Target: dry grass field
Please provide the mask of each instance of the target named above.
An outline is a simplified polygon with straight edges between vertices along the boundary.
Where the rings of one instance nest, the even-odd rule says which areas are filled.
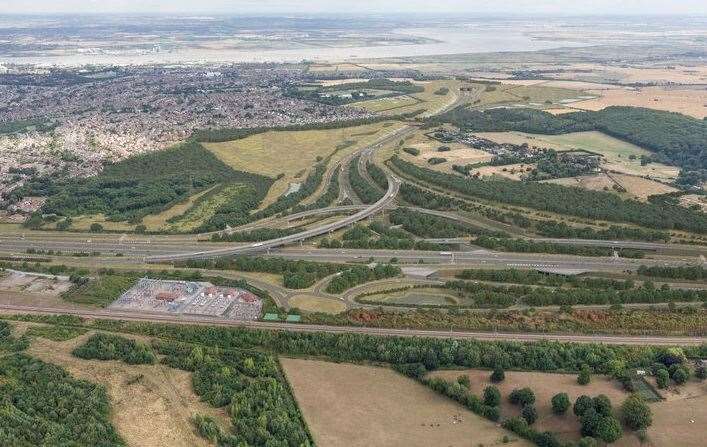
[[[335,163],[342,158],[374,142],[399,128],[403,124],[395,122],[383,122],[368,125],[336,129],[296,131],[270,131],[234,141],[219,143],[208,143],[203,145],[224,162],[235,169],[265,175],[273,178],[282,173],[284,177],[274,183],[261,206],[267,206],[287,191],[290,184],[303,182],[318,158],[324,159],[333,154],[331,164]]]
[[[485,177],[498,176],[509,179],[518,180],[530,170],[531,170],[536,166],[533,164],[522,163],[518,164],[514,164],[502,166],[484,166],[473,170],[472,174],[478,173],[482,178]]]
[[[585,110],[600,110],[606,107],[615,105],[624,106],[643,107],[680,113],[701,119],[707,116],[707,89],[686,89],[655,87],[645,87],[647,88],[603,90],[602,91],[592,90],[588,91],[601,97],[589,100],[572,103],[573,108]]]
[[[395,115],[414,112],[421,109],[425,110],[420,116],[422,117],[432,115],[437,113],[442,109],[455,102],[459,95],[460,82],[452,80],[437,80],[439,81],[414,82],[423,86],[425,90],[420,93],[390,98],[374,99],[355,103],[351,106],[363,108],[370,111],[377,112],[387,115]],[[438,95],[434,93],[442,88],[450,89],[446,95]]]
[[[570,409],[566,415],[560,416],[552,414],[550,400],[555,393],[566,392],[573,403],[581,394],[593,396],[603,393],[610,398],[615,409],[619,407],[628,394],[622,390],[617,382],[601,376],[593,376],[590,384],[585,386],[576,384],[576,375],[533,372],[506,372],[506,381],[496,385],[502,393],[502,413],[504,417],[518,415],[520,409],[507,401],[508,394],[515,388],[530,387],[536,394],[536,406],[539,416],[534,428],[554,432],[569,440],[579,438],[580,425]],[[707,424],[707,383],[692,380],[683,386],[672,388],[661,393],[666,400],[650,404],[653,414],[653,425],[648,429],[649,441],[644,445],[630,432],[625,430],[625,436],[612,445],[619,447],[638,447],[642,445],[649,447],[700,447],[704,445],[704,428]],[[493,384],[489,381],[490,371],[466,370],[464,371],[435,371],[431,375],[453,380],[462,374],[469,375],[472,392],[481,396],[485,387]]]
[[[289,298],[289,303],[290,307],[294,307],[307,312],[319,312],[333,314],[341,313],[347,307],[344,303],[336,299],[331,299],[305,294],[299,294]]]
[[[212,187],[191,196],[186,200],[167,209],[157,214],[145,216],[142,221],[142,224],[146,226],[148,230],[159,230],[166,226],[168,219],[182,215],[190,209],[198,199],[212,191],[215,188],[219,186],[217,185]]]
[[[404,446],[411,447],[443,446],[447,447],[498,446],[505,434],[513,441],[502,445],[517,447],[531,445],[516,436],[499,428],[495,424],[472,413],[454,402],[411,380],[385,368],[297,359],[280,358],[281,362],[302,412],[317,445],[324,447]]]
[[[553,415],[550,401],[553,396],[560,392],[566,392],[569,396],[572,403],[582,394],[593,396],[603,394],[607,395],[615,406],[619,405],[628,395],[620,387],[618,383],[599,376],[593,376],[590,384],[585,386],[577,384],[576,375],[570,374],[556,374],[536,372],[512,372],[506,372],[506,379],[499,384],[494,384],[499,388],[502,397],[501,412],[503,418],[520,415],[520,408],[509,403],[507,397],[514,388],[530,387],[536,395],[536,406],[539,416],[534,428],[541,430],[547,430],[557,433],[567,440],[580,438],[580,425],[576,417],[572,414],[571,410],[564,416]],[[436,371],[430,374],[434,377],[442,377],[448,380],[455,380],[461,375],[466,375],[470,378],[472,392],[482,397],[484,388],[492,384],[489,379],[491,372],[483,370],[465,370],[463,371]]]
[[[688,194],[680,197],[680,201],[683,206],[687,206],[698,205],[700,206],[703,212],[707,212],[707,197],[702,195],[694,194]]]
[[[584,98],[596,96],[576,89],[548,86],[544,85],[541,81],[503,81],[502,85],[496,85],[489,89],[491,91],[484,90],[478,99],[472,103],[472,107],[486,107],[504,104],[506,105],[530,107],[543,109],[557,107],[565,103],[579,100]]]
[[[195,433],[189,420],[194,413],[209,415],[221,422],[222,427],[230,426],[226,412],[212,407],[200,401],[191,388],[191,373],[170,368],[163,365],[130,365],[117,361],[82,360],[72,356],[71,351],[86,340],[89,334],[64,342],[55,342],[41,338],[34,339],[27,353],[46,362],[53,363],[66,369],[75,378],[87,380],[105,386],[112,405],[111,421],[120,435],[130,447],[161,447],[166,445],[180,447],[209,446],[210,444]]]
[[[577,186],[586,189],[599,191],[601,190],[616,191],[612,188],[616,185],[623,187],[627,192],[621,194],[623,197],[646,201],[649,196],[659,194],[663,194],[677,191],[677,189],[659,182],[635,176],[624,174],[609,174],[602,173],[600,174],[588,175],[550,180],[545,182],[569,186]]]

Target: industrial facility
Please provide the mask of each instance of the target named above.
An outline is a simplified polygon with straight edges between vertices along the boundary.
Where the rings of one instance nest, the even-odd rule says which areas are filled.
[[[134,286],[124,293],[108,307],[112,309],[135,311],[151,313],[168,313],[198,316],[219,317],[235,320],[255,320],[259,318],[262,310],[262,300],[251,292],[240,288],[225,287],[215,286],[207,282],[164,280],[141,278]]]

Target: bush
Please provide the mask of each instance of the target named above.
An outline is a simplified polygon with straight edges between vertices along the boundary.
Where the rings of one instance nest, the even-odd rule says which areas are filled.
[[[569,409],[570,405],[570,401],[568,395],[565,393],[558,393],[552,397],[551,401],[553,413],[560,415],[565,414],[568,409]]]
[[[591,379],[590,371],[589,371],[588,367],[583,367],[580,372],[577,378],[577,383],[581,385],[586,385],[590,383]]]
[[[499,405],[501,400],[501,396],[500,392],[497,387],[493,386],[489,386],[484,389],[484,404],[490,406],[494,407]]]
[[[90,225],[90,232],[95,233],[100,233],[104,231],[104,229],[102,225],[98,223],[94,223]]]
[[[670,377],[668,371],[665,369],[659,369],[656,374],[656,378],[657,386],[662,389],[664,389],[668,387]]]
[[[583,415],[589,408],[593,408],[593,403],[592,398],[586,395],[582,395],[577,398],[573,407],[573,411],[575,415],[579,417]]]
[[[600,416],[610,416],[612,413],[612,405],[610,399],[605,395],[601,394],[592,399],[592,403],[594,408]]]
[[[671,370],[671,378],[676,384],[681,385],[685,383],[689,379],[690,373],[688,369],[682,366],[680,366]]]
[[[457,378],[457,382],[461,385],[468,389],[470,388],[470,380],[468,376],[466,375],[461,375]]]
[[[534,404],[535,402],[535,397],[534,393],[531,389],[526,387],[521,389],[515,389],[510,393],[509,397],[509,401],[513,404],[524,406]]]
[[[537,421],[538,415],[537,411],[534,405],[530,404],[523,407],[521,411],[521,415],[527,422],[530,425],[534,424]]]
[[[614,442],[618,440],[623,434],[621,425],[619,421],[615,417],[611,416],[605,416],[600,419],[596,428],[596,436],[605,442],[609,444]]]
[[[644,429],[652,425],[652,411],[643,399],[638,394],[634,394],[625,400],[621,407],[621,414],[623,422],[630,428],[633,430],[639,430]]]
[[[505,375],[504,370],[498,367],[496,369],[495,367],[490,377],[490,380],[494,383],[499,383],[505,380]]]

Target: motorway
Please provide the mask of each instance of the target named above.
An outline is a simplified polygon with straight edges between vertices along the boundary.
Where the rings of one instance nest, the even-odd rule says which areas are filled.
[[[652,345],[677,346],[700,345],[707,342],[705,337],[650,336],[632,335],[602,335],[598,334],[586,335],[538,333],[479,332],[456,331],[452,328],[445,330],[394,329],[350,326],[336,326],[253,321],[237,321],[220,318],[205,318],[178,316],[162,314],[148,314],[103,310],[51,309],[53,308],[10,305],[0,305],[0,312],[8,314],[75,315],[85,318],[91,318],[134,321],[143,321],[167,323],[233,327],[311,333],[315,332],[338,333],[351,333],[384,336],[419,337],[463,339],[496,341],[516,341],[520,342],[553,341],[579,343],[594,343],[628,345]]]

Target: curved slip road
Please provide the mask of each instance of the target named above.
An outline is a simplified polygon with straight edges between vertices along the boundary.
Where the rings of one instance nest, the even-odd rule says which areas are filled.
[[[47,315],[74,315],[85,318],[92,318],[163,323],[234,327],[256,329],[301,332],[351,333],[386,336],[443,338],[497,341],[516,341],[520,342],[551,341],[578,343],[596,343],[622,345],[649,345],[678,346],[699,345],[707,343],[707,337],[701,337],[620,335],[584,335],[533,333],[478,332],[435,330],[397,329],[345,326],[335,326],[253,321],[237,321],[220,318],[205,318],[178,316],[159,314],[140,314],[107,310],[85,310],[61,309],[8,305],[0,305],[0,312],[7,314],[17,313]]]

